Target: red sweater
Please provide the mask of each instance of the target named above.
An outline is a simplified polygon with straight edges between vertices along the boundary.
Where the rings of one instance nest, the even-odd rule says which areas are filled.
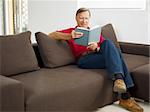
[[[72,51],[74,56],[75,56],[76,59],[78,59],[81,55],[82,54],[85,52],[89,51],[89,48],[88,50],[86,46],[79,45],[74,42],[74,39],[70,39],[72,40],[67,40],[68,43]],[[57,32],[67,33],[71,34],[72,30],[75,30],[76,26],[75,28],[70,28],[59,31]],[[101,34],[100,37],[100,41],[98,42],[98,46],[100,46],[100,45],[104,40],[104,38]]]

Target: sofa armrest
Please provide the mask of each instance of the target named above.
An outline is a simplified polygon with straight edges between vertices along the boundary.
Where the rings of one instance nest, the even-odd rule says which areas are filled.
[[[149,58],[150,54],[149,53],[150,45],[139,44],[131,43],[119,42],[120,46],[121,49],[123,53],[131,54],[140,55],[148,56]]]
[[[23,112],[24,110],[24,90],[22,84],[18,81],[4,76],[0,75],[0,112],[13,111],[18,111]]]

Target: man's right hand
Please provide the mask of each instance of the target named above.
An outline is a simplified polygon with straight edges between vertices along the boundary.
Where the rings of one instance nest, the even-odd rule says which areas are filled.
[[[71,35],[73,39],[78,38],[79,38],[84,35],[83,34],[82,32],[75,32],[75,31],[74,29],[71,33]]]

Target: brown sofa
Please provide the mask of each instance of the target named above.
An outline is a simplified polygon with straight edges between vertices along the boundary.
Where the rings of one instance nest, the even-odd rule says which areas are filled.
[[[31,32],[26,32],[17,35],[1,36],[0,41],[0,54],[2,54],[0,58],[0,112],[10,111],[17,112],[23,111],[32,112],[39,112],[68,111],[91,111],[95,110],[100,107],[110,104],[117,100],[116,95],[112,90],[113,82],[107,77],[107,73],[105,69],[81,69],[76,66],[74,57],[73,57],[69,47],[64,41],[58,41],[47,38],[45,34],[40,32],[36,33],[37,44],[30,44],[30,36]],[[149,66],[150,68],[149,59],[149,45],[136,44],[130,43],[126,43],[120,42],[118,45],[116,38],[112,25],[108,24],[102,28],[102,35],[106,38],[111,38],[119,49],[121,49],[125,60],[135,83],[135,87],[131,92],[134,97],[144,100],[149,102]]]

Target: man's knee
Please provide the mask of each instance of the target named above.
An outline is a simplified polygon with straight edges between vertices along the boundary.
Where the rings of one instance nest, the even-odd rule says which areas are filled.
[[[107,44],[113,44],[112,40],[108,39],[106,39],[105,42]]]
[[[108,39],[107,38],[104,42],[104,45],[108,47],[108,46],[113,47],[111,46],[115,47],[115,46],[112,40]]]

